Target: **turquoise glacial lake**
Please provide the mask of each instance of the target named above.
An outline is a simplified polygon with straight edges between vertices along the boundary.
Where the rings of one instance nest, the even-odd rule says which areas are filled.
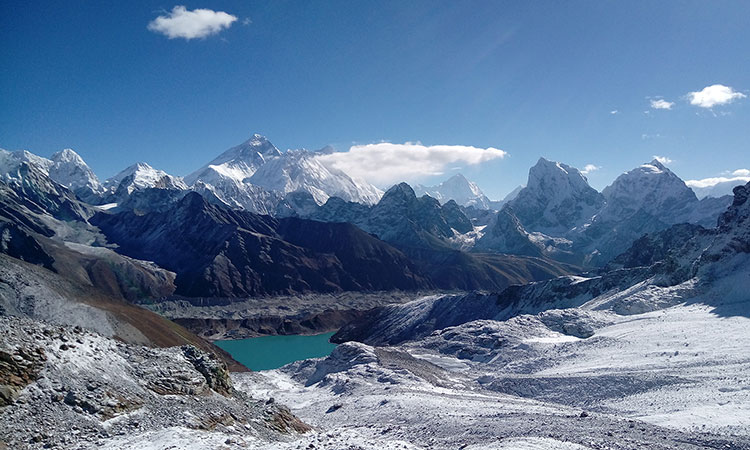
[[[253,371],[269,370],[278,368],[295,361],[328,356],[337,345],[329,342],[330,337],[335,333],[331,333],[305,336],[301,335],[289,335],[267,336],[237,340],[222,340],[213,342],[219,347],[231,354],[233,358]]]

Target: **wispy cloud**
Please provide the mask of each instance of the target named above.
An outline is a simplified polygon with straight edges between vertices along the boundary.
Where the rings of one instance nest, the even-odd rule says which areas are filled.
[[[581,172],[583,174],[588,174],[594,171],[596,171],[602,168],[593,164],[586,164]]]
[[[670,102],[663,99],[654,99],[650,100],[650,105],[652,109],[656,109],[671,110],[674,105],[674,102]]]
[[[734,172],[735,173],[744,173],[744,175],[740,175],[728,177],[711,177],[702,179],[688,180],[685,182],[689,187],[702,188],[712,187],[722,183],[739,182],[744,183],[750,181],[750,170],[745,169],[741,169]]]
[[[687,180],[685,182],[696,194],[700,198],[708,196],[717,197],[724,195],[731,195],[733,187],[750,182],[750,170],[746,169],[738,169],[733,171],[726,171],[727,176],[710,177],[701,179]]]
[[[147,28],[151,31],[165,35],[170,39],[181,38],[188,40],[196,38],[203,38],[218,33],[224,29],[228,28],[239,19],[235,16],[222,11],[215,11],[208,9],[203,9],[187,10],[185,6],[174,6],[172,11],[158,17],[149,23]]]
[[[662,164],[669,164],[673,162],[670,158],[666,156],[654,155],[653,154],[653,158]]]
[[[484,148],[456,145],[439,145],[427,146],[417,143],[396,144],[384,142],[373,144],[352,146],[348,151],[317,156],[323,164],[343,171],[356,178],[360,178],[382,187],[386,187],[395,182],[409,181],[434,175],[441,175],[447,169],[461,163],[471,165],[475,165],[496,159],[501,159],[509,155],[505,151],[492,147]]]
[[[692,105],[698,106],[704,108],[711,108],[718,105],[724,105],[747,96],[741,92],[735,91],[733,88],[719,84],[713,84],[715,85],[708,86],[699,91],[692,92],[688,93],[688,97]]]

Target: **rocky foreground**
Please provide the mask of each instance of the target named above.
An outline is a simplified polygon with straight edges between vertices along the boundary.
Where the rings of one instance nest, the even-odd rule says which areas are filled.
[[[255,400],[234,388],[224,365],[193,346],[186,346],[161,349],[129,345],[74,327],[55,326],[28,319],[0,317],[0,423],[0,448],[22,449],[51,448],[74,449],[103,448],[144,448],[158,436],[186,435],[195,437],[195,442],[207,439],[204,449],[241,442],[264,443],[288,440],[297,433],[306,431],[310,428],[292,415],[287,408],[273,402]]]

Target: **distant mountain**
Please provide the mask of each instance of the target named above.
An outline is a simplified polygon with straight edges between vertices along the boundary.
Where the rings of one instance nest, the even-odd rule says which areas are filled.
[[[547,278],[577,270],[574,268],[539,258],[469,253],[458,250],[453,240],[474,231],[474,226],[456,202],[451,200],[442,205],[437,200],[426,195],[419,198],[408,184],[401,183],[390,188],[376,205],[370,207],[358,203],[348,202],[333,196],[323,205],[317,206],[311,197],[299,195],[285,201],[285,213],[290,213],[292,204],[299,208],[295,213],[317,221],[336,222],[349,222],[391,244],[403,252],[428,276],[437,287],[448,289],[501,289],[509,284]]]
[[[322,204],[331,196],[338,196],[347,200],[370,204],[377,202],[382,192],[369,184],[356,181],[340,171],[323,166],[316,158],[318,153],[304,150],[292,150],[282,153],[267,138],[255,133],[250,139],[238,146],[229,149],[207,164],[184,178],[193,190],[209,197],[214,197],[230,207],[242,209],[261,214],[274,214],[279,203],[285,195],[294,192],[309,192],[318,204]],[[321,152],[330,150],[324,148]]]
[[[20,151],[10,152],[0,149],[0,174],[7,174],[16,169],[21,162],[26,162],[34,166],[52,180],[74,192],[79,198],[90,203],[97,203],[104,190],[96,175],[76,152],[71,149],[67,149],[54,153],[49,160],[26,151]]]
[[[581,320],[581,312],[573,309],[583,305],[587,312],[606,310],[623,315],[638,314],[671,306],[689,299],[709,304],[717,303],[727,308],[731,315],[743,314],[740,304],[745,301],[750,253],[750,183],[735,188],[732,204],[721,214],[716,227],[707,229],[697,225],[679,224],[641,238],[614,260],[612,266],[594,276],[580,277],[562,277],[545,281],[509,287],[501,292],[488,294],[476,293],[426,297],[406,304],[385,306],[344,327],[331,340],[338,343],[354,340],[374,345],[391,345],[422,338],[442,329],[445,334],[459,332],[455,327],[472,321],[485,319],[503,321],[515,316],[539,314],[539,319],[557,331],[580,338],[589,338],[595,332]],[[465,352],[462,358],[473,359],[474,354],[452,341],[454,351]],[[675,192],[679,194],[678,183],[663,182],[675,187]],[[643,168],[653,174],[653,168]],[[496,346],[498,342],[492,341],[489,345]]]
[[[510,207],[527,230],[540,232],[551,235],[561,235],[576,227],[588,222],[605,203],[605,198],[589,185],[584,175],[577,169],[568,165],[541,158],[529,171],[527,186],[520,190],[515,198],[506,203],[505,207]]]
[[[729,204],[730,198],[706,198],[699,201],[691,189],[678,177],[661,163],[654,160],[621,175],[601,193],[590,187],[580,171],[564,164],[548,161],[542,158],[530,171],[528,185],[519,192],[517,197],[506,204],[496,220],[488,224],[475,248],[517,254],[535,254],[534,247],[543,255],[562,261],[596,266],[604,264],[623,251],[641,235],[667,229],[670,225],[684,222],[712,226],[719,214]]]
[[[587,262],[594,265],[602,265],[627,249],[634,241],[644,234],[656,232],[678,223],[691,223],[707,226],[713,226],[718,216],[730,202],[730,198],[717,199],[707,198],[699,201],[692,190],[679,177],[657,160],[653,160],[621,175],[602,192],[606,200],[605,205],[590,222],[570,235],[580,253],[586,255]]]
[[[187,186],[181,178],[170,175],[161,170],[155,169],[145,162],[140,162],[128,167],[104,182],[104,186],[111,193],[118,197],[124,197],[136,190],[140,190],[149,188],[186,190]]]
[[[270,159],[281,156],[281,152],[264,136],[257,134],[253,134],[250,139],[237,146],[230,148],[208,163],[185,177],[185,182],[192,185],[199,181],[209,184],[215,184],[218,180],[229,179],[241,182],[253,175],[257,169]]]
[[[454,200],[458,204],[462,206],[472,206],[479,209],[490,209],[490,201],[476,184],[468,180],[461,174],[457,174],[439,184],[434,186],[415,185],[414,190],[417,196],[428,195],[444,204],[449,200]]]
[[[306,150],[289,150],[281,155],[270,159],[260,167],[245,181],[268,190],[286,194],[292,192],[302,191],[310,193],[318,204],[322,204],[330,197],[338,197],[348,201],[352,201],[364,204],[375,204],[383,193],[379,189],[365,182],[354,180],[342,171],[324,166],[317,158],[317,154]]]
[[[523,189],[527,186],[523,185],[519,185],[506,195],[501,201],[503,204],[511,201],[515,199],[521,191]]]

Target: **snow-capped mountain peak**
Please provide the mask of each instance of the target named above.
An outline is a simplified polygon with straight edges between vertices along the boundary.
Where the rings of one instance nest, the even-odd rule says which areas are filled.
[[[128,195],[138,189],[156,188],[167,189],[187,189],[187,186],[182,179],[168,174],[161,170],[156,169],[144,162],[139,162],[128,167],[109,179],[105,181],[105,187],[113,191],[125,189]]]
[[[251,177],[257,169],[271,159],[281,156],[281,152],[265,137],[256,133],[243,143],[227,150],[204,166],[185,177],[185,181],[191,185],[200,180],[207,184],[217,184],[219,179],[228,178],[241,182],[245,179]]]
[[[473,206],[480,209],[488,209],[490,201],[476,184],[468,180],[461,174],[459,173],[437,185],[428,187],[420,185],[414,186],[415,193],[419,196],[426,194],[438,200],[442,203],[452,200],[463,206]]]
[[[0,173],[7,178],[18,177],[17,170],[23,162],[33,166],[54,181],[72,190],[81,198],[94,204],[98,197],[103,191],[103,187],[94,173],[80,156],[71,149],[65,149],[53,154],[50,159],[39,156],[24,150],[10,152],[0,149]]]
[[[531,231],[563,233],[589,220],[604,203],[604,199],[601,194],[590,186],[585,176],[577,168],[561,163],[541,158],[529,171],[528,181],[526,187],[520,190],[516,198],[509,202],[519,220]]]
[[[309,192],[319,204],[323,204],[329,197],[337,196],[347,201],[352,201],[365,204],[375,204],[380,198],[383,192],[366,182],[353,179],[341,170],[325,166],[317,157],[317,153],[304,150],[290,150],[275,158],[269,160],[259,167],[251,177],[245,181],[269,190],[285,193],[300,191]]]
[[[59,183],[68,187],[77,192],[82,189],[91,191],[91,193],[98,194],[102,192],[103,188],[98,178],[86,163],[74,150],[67,148],[55,153],[51,157],[51,164],[48,170],[51,178]]]
[[[648,163],[643,164],[619,176],[611,185],[606,187],[602,192],[608,203],[608,209],[622,209],[632,211],[642,210],[648,213],[659,216],[664,215],[665,210],[677,212],[698,200],[695,194],[681,179],[659,161],[655,160]]]

